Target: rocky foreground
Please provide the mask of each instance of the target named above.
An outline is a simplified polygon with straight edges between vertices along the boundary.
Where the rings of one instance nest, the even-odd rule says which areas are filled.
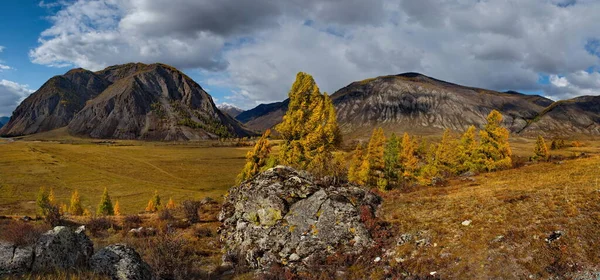
[[[100,250],[94,254],[94,245],[85,233],[85,227],[80,227],[74,231],[67,227],[59,226],[42,235],[33,245],[20,246],[0,241],[0,277],[4,274],[12,274],[48,272],[59,270],[84,269],[89,269],[101,275],[105,275],[114,279],[128,279],[133,280],[154,279],[149,265],[144,262],[135,250],[125,245],[119,244],[110,245]]]
[[[341,184],[324,180],[315,180],[308,174],[283,166],[278,166],[262,173],[237,187],[232,188],[224,203],[219,219],[223,224],[220,230],[221,238],[226,252],[223,265],[238,266],[246,265],[253,269],[266,270],[275,265],[287,267],[295,271],[307,270],[311,264],[335,254],[358,254],[364,249],[372,245],[373,239],[361,219],[361,211],[374,212],[381,201],[380,197],[355,185],[345,183]]]

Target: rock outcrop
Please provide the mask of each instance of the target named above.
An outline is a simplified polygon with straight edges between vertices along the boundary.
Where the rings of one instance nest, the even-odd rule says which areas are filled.
[[[43,272],[70,269],[89,269],[101,275],[105,275],[114,279],[127,280],[139,280],[154,279],[150,266],[144,262],[138,253],[133,249],[125,245],[120,244],[110,245],[95,253],[92,241],[87,236],[83,226],[74,231],[66,227],[59,226],[43,234],[34,244],[23,246],[17,246],[4,242],[0,242],[0,276],[7,274],[15,274],[31,272]]]
[[[218,219],[223,223],[219,231],[226,252],[223,259],[225,265],[246,265],[254,269],[264,270],[275,264],[286,266],[292,269],[303,270],[311,261],[322,259],[332,254],[339,253],[357,254],[372,244],[371,236],[361,220],[361,211],[375,211],[380,202],[380,197],[349,183],[330,184],[320,180],[315,180],[309,175],[284,166],[278,166],[262,173],[236,187],[231,188]]]
[[[94,254],[90,261],[92,270],[97,273],[111,277],[112,279],[127,280],[145,280],[154,278],[148,264],[144,262],[138,253],[133,249],[123,244],[114,244],[106,247]]]
[[[64,269],[84,267],[88,267],[88,262],[93,253],[93,244],[84,232],[84,228],[82,227],[74,231],[66,227],[56,227],[42,235],[35,244],[22,247],[18,247],[7,243],[0,243],[0,274],[20,273],[32,271],[36,272],[51,271],[59,269]]]

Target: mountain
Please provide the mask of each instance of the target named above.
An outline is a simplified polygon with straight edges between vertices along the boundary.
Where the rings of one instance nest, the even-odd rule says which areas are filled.
[[[398,75],[385,76],[354,82],[334,93],[331,97],[336,108],[340,127],[345,134],[367,136],[376,126],[384,126],[388,131],[401,132],[406,131],[419,134],[436,133],[446,128],[461,131],[472,125],[483,126],[490,111],[494,109],[499,110],[505,117],[504,124],[514,132],[520,131],[546,107],[553,104],[552,100],[540,96],[522,94],[514,91],[500,92],[458,85],[436,79],[417,73],[406,73]],[[257,130],[269,128],[280,122],[287,109],[287,101],[261,105],[240,115],[236,118],[250,128]]]
[[[9,117],[0,117],[0,128],[4,126],[10,119]]]
[[[600,135],[600,96],[583,96],[575,98],[556,102],[544,109],[539,115],[520,131],[521,134],[534,134],[541,132],[546,135],[558,136],[583,134],[590,135]]]
[[[76,113],[82,109],[87,101],[95,97],[109,86],[110,83],[95,73],[82,69],[74,69],[61,76],[56,76],[47,81],[40,89],[28,97],[15,109],[9,122],[0,129],[0,135],[5,136],[15,136],[38,133],[66,126]]]
[[[244,110],[235,106],[228,104],[221,104],[216,107],[220,110],[220,111],[234,118],[240,114],[244,112]]]
[[[285,101],[267,104],[261,104],[254,108],[250,110],[244,112],[240,114],[236,117],[237,120],[245,124],[245,126],[256,131],[263,131],[267,129],[271,128],[282,121],[284,115],[287,110],[289,103],[289,99],[286,99]]]
[[[233,118],[218,110],[209,94],[190,78],[173,67],[162,64],[153,64],[131,63],[123,65],[112,66],[97,72],[93,72],[82,69],[74,69],[61,76],[54,77],[19,105],[9,123],[0,130],[0,135],[13,136],[31,134],[68,126],[68,130],[71,134],[95,138],[136,139],[153,140],[186,140],[215,139],[221,137],[242,137],[254,134]]]
[[[522,94],[515,92],[500,92],[477,88],[463,86],[439,80],[417,73],[407,73],[398,75],[380,77],[352,83],[331,95],[336,108],[341,129],[346,134],[358,133],[367,135],[374,127],[383,126],[388,130],[398,132],[409,131],[415,133],[430,133],[443,130],[447,128],[461,132],[471,125],[482,127],[486,124],[486,116],[494,109],[500,111],[504,117],[504,124],[513,132],[517,132],[527,125],[528,121],[533,119],[549,104],[553,102],[547,98]]]

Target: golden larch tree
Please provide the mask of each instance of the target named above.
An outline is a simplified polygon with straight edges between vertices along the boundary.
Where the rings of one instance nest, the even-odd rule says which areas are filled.
[[[404,133],[401,144],[400,157],[400,163],[401,169],[403,173],[403,177],[406,179],[410,179],[415,177],[418,169],[418,165],[419,161],[415,154],[415,150],[417,146],[415,142],[411,138],[408,133]]]
[[[117,216],[121,216],[122,213],[121,213],[119,201],[117,200],[114,206],[114,215]]]
[[[459,153],[459,166],[458,170],[460,173],[469,171],[476,172],[480,171],[483,167],[479,144],[476,138],[477,131],[476,127],[472,125],[465,132],[461,137],[458,149]]]
[[[538,136],[534,149],[534,157],[533,155],[534,160],[541,161],[546,161],[550,158],[549,150],[547,146],[543,137],[542,136]]]
[[[367,155],[365,159],[369,164],[369,174],[368,178],[367,183],[374,186],[378,184],[378,179],[383,177],[384,170],[385,166],[384,156],[386,139],[382,128],[376,128],[373,132],[369,141],[368,146]]]
[[[268,161],[271,150],[269,139],[271,132],[268,128],[265,132],[257,142],[252,150],[247,153],[246,158],[246,163],[243,169],[236,179],[238,184],[252,177],[257,174],[261,171],[272,166],[268,166]]]
[[[360,170],[363,163],[364,157],[363,148],[361,144],[359,143],[356,147],[352,154],[352,156],[350,164],[348,171],[348,180],[353,183],[364,185],[365,181],[360,178]]]
[[[485,168],[489,171],[499,170],[509,168],[512,166],[512,152],[508,141],[509,137],[509,130],[502,126],[503,117],[500,112],[494,110],[487,116],[487,123],[484,130],[480,131],[480,150],[482,154]]]
[[[166,206],[167,209],[172,210],[176,208],[176,206],[174,200],[173,201],[172,197],[170,197],[168,202]]]
[[[84,211],[80,200],[80,196],[77,190],[73,191],[71,196],[70,201],[69,213],[72,215],[79,216],[83,215]]]

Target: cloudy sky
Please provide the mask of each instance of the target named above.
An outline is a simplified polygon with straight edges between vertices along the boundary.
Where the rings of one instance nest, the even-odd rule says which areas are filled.
[[[220,103],[229,103],[247,109],[261,103],[283,100],[297,71],[312,73],[322,90],[333,92],[353,81],[381,75],[415,72],[456,83],[498,90],[515,90],[560,99],[600,94],[600,1],[594,0],[256,0],[79,0],[41,1],[3,0],[0,7],[0,115],[9,115],[19,101],[38,88],[51,76],[63,73],[76,66],[96,71],[110,65],[132,62],[163,62],[180,68],[204,87]]]

